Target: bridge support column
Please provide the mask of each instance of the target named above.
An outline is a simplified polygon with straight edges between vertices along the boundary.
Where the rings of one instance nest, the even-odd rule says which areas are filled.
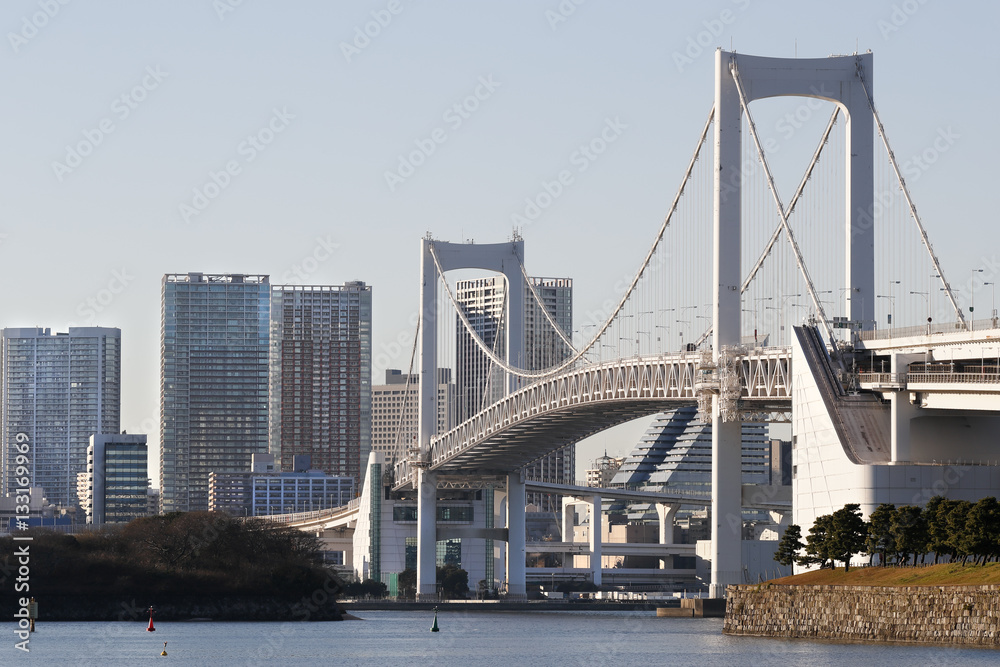
[[[437,497],[436,474],[423,469],[418,469],[417,476],[418,503],[417,508],[417,598],[437,598],[436,569],[436,524],[437,516],[436,505]]]
[[[742,560],[742,516],[741,512],[742,498],[742,424],[738,422],[723,422],[718,412],[718,395],[713,400],[712,530],[712,552],[710,598],[724,598],[727,585],[740,583]]]
[[[675,505],[656,504],[656,508],[659,521],[659,544],[672,545],[675,543],[674,537],[673,522],[679,507]]]
[[[590,565],[592,572],[593,584],[599,588],[602,584],[602,538],[603,532],[602,509],[602,496],[596,495],[591,497],[590,501],[591,509],[591,518],[589,535],[590,557]]]
[[[674,536],[674,518],[679,508],[677,505],[667,505],[659,503],[655,505],[659,521],[659,543],[662,545],[672,545],[675,543]],[[673,567],[673,556],[667,556],[659,559],[659,564],[661,569],[667,569]]]
[[[575,513],[573,509],[576,502],[572,497],[566,496],[562,496],[562,542],[573,542],[575,521]]]
[[[520,470],[507,475],[507,525],[508,531],[507,554],[507,579],[508,595],[521,596],[526,596],[526,574],[525,570],[526,552],[526,538],[525,515],[526,498],[525,483]]]
[[[910,403],[910,392],[904,391],[895,391],[890,396],[891,418],[891,463],[906,463],[911,460],[910,439],[910,420],[917,416],[918,408]],[[925,358],[924,354],[892,354],[890,370],[894,374],[906,373],[909,363]]]
[[[910,437],[910,420],[917,415],[917,408],[909,402],[910,393],[905,391],[895,391],[890,396],[891,418],[891,464],[905,464],[911,460]]]

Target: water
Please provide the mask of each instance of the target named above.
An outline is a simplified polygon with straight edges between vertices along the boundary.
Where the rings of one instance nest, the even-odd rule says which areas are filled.
[[[144,622],[116,623],[40,623],[30,642],[30,654],[14,649],[13,625],[5,622],[4,642],[0,647],[0,665],[91,665],[103,667],[152,663],[220,667],[239,665],[407,665],[532,667],[554,665],[609,666],[638,665],[770,665],[816,667],[831,665],[997,665],[1000,651],[987,649],[853,644],[722,636],[722,619],[659,619],[651,612],[439,612],[440,633],[429,633],[433,612],[368,611],[355,613],[366,620],[335,623],[157,623],[157,632],[147,633]],[[159,656],[166,640],[168,658]]]

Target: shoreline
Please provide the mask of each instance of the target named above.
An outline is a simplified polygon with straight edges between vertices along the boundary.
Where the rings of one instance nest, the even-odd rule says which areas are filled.
[[[918,645],[934,644],[969,647],[1000,648],[1000,585],[946,586],[797,585],[765,584],[729,586],[723,631],[725,635],[779,638]]]
[[[679,600],[620,602],[598,601],[510,601],[482,600],[412,601],[364,600],[366,601],[341,601],[337,603],[344,612],[364,611],[430,611],[436,608],[440,611],[618,611],[649,611],[654,614],[657,608],[680,607]]]

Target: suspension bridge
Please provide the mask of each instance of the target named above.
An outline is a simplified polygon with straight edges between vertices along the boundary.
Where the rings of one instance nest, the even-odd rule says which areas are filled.
[[[421,238],[420,314],[410,371],[419,370],[419,435],[392,471],[392,489],[417,492],[417,595],[434,596],[438,489],[476,487],[486,480],[507,487],[507,582],[512,594],[524,594],[524,466],[553,451],[611,427],[681,405],[695,405],[712,423],[712,531],[711,596],[723,596],[725,585],[740,582],[741,424],[748,421],[792,422],[795,520],[804,524],[837,502],[881,503],[889,491],[908,496],[947,477],[946,464],[961,459],[989,469],[989,435],[1000,412],[1000,350],[996,311],[978,321],[968,319],[936,256],[874,103],[872,53],[813,59],[764,58],[718,50],[715,59],[715,98],[679,185],[645,255],[615,306],[574,332],[560,326],[544,304],[526,270],[524,242],[516,233],[509,242],[495,244],[453,243]],[[753,102],[788,97],[820,101],[830,112],[800,179],[783,183],[772,164],[781,146],[755,123]],[[481,379],[476,410],[451,429],[439,432],[436,369],[450,366]],[[460,302],[451,275],[469,269],[502,275],[499,323],[485,336],[484,311]],[[528,357],[525,316],[534,309],[534,348],[543,330],[546,355]],[[962,427],[968,442],[946,453],[936,440]],[[977,488],[1000,484],[991,474],[950,488]],[[459,358],[463,340],[477,351]]]

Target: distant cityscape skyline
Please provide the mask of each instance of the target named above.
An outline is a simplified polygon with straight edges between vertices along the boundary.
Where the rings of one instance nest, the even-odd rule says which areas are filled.
[[[156,307],[162,274],[181,271],[269,274],[273,282],[334,285],[361,279],[380,292],[372,317],[372,375],[379,380],[387,367],[406,370],[417,310],[417,240],[429,230],[441,240],[502,241],[515,225],[528,243],[527,271],[575,277],[576,318],[584,323],[615,299],[666,212],[711,103],[713,50],[720,47],[763,56],[818,57],[871,50],[874,54],[874,97],[939,258],[963,305],[987,313],[1000,269],[1000,227],[993,225],[992,178],[1000,127],[982,120],[982,110],[997,107],[1000,91],[985,85],[997,67],[988,45],[1000,6],[981,3],[915,3],[846,1],[836,7],[779,1],[769,2],[582,4],[570,16],[546,5],[408,5],[362,49],[353,41],[378,8],[349,3],[244,3],[221,15],[204,2],[67,5],[41,28],[32,22],[39,4],[25,0],[0,7],[0,21],[11,35],[4,75],[13,104],[5,107],[5,222],[0,225],[0,259],[12,286],[1,298],[4,327],[103,325],[123,330],[122,428],[148,434],[153,478],[159,461],[159,319]],[[771,157],[778,187],[788,200],[824,126],[827,102],[793,99],[753,103],[759,131],[779,149]],[[936,290],[925,298],[900,291],[878,303],[880,323],[893,304],[893,321],[912,324],[942,299]],[[623,435],[611,431],[580,447],[579,460],[627,453],[644,424]],[[600,155],[589,148],[610,123],[622,130]],[[385,174],[408,175],[390,191]],[[197,210],[183,219],[181,205]]]

